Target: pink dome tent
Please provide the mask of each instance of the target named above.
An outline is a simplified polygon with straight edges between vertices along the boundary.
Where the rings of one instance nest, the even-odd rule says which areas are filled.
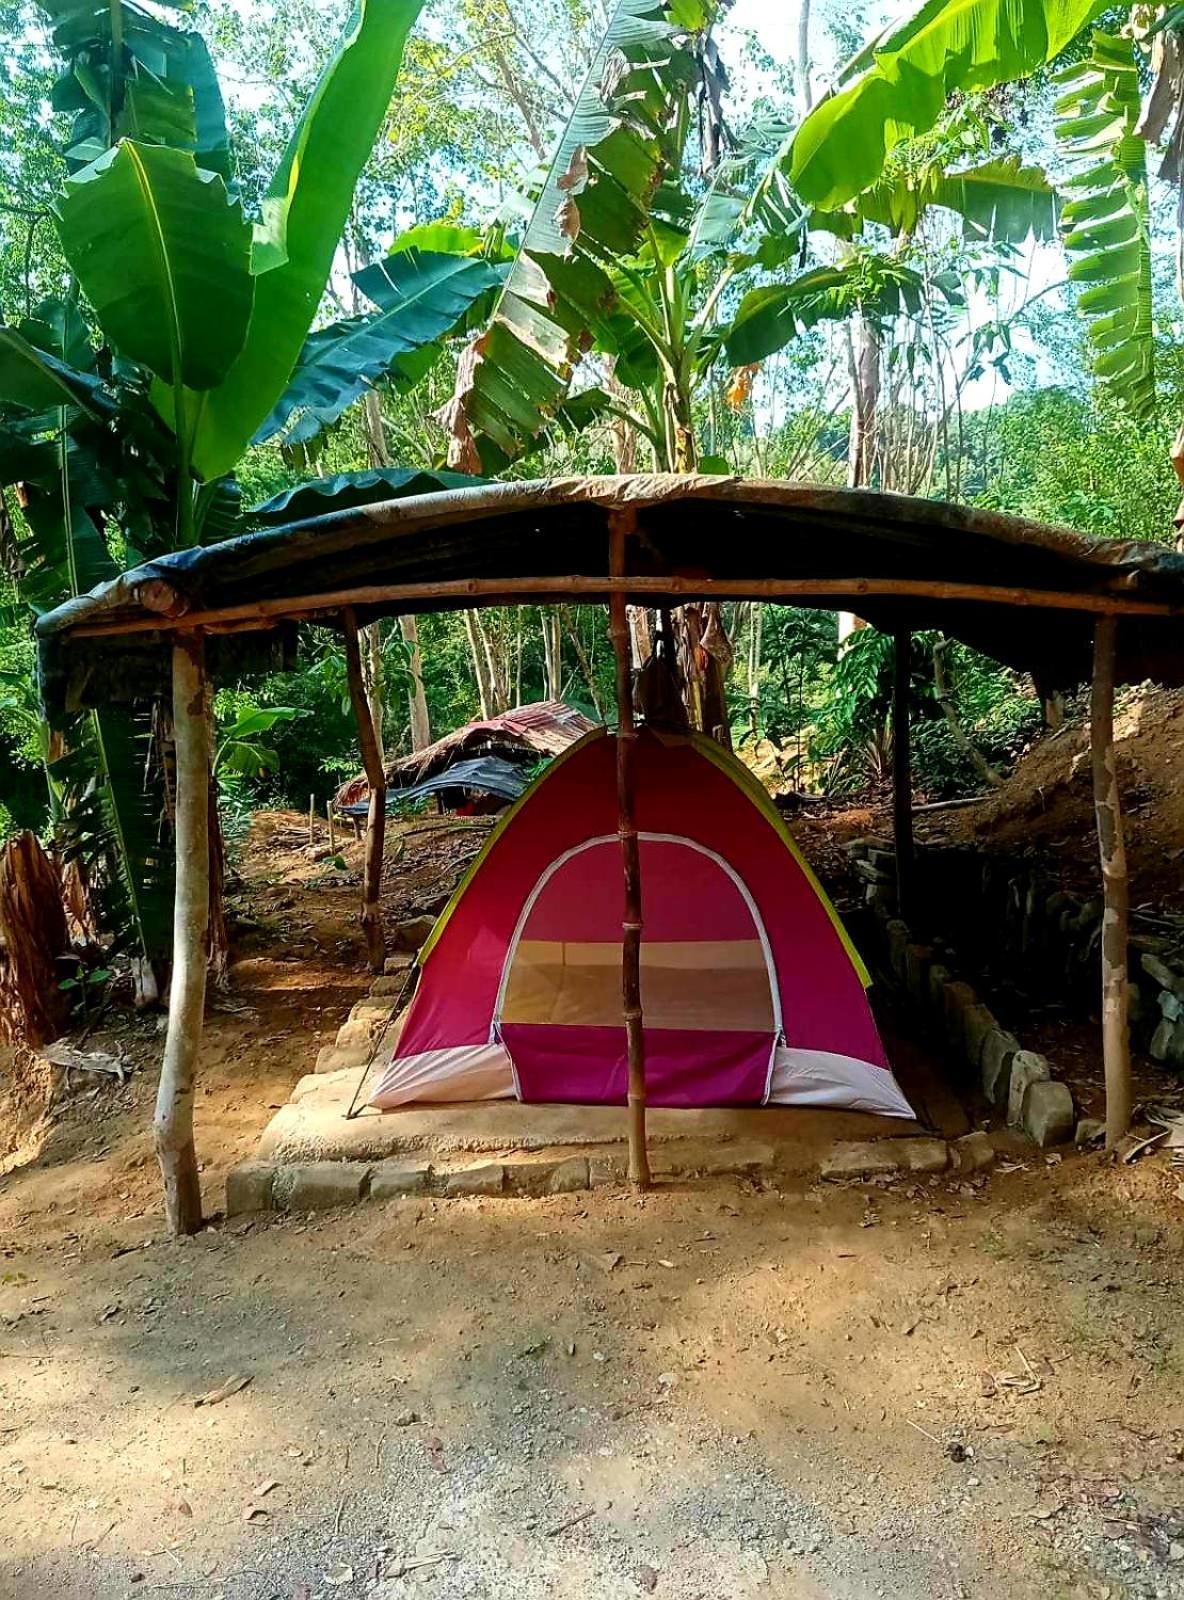
[[[763,789],[742,764],[709,739],[641,731],[637,751],[637,812],[643,888],[641,967],[647,1097],[652,1106],[814,1105],[913,1117],[886,1061],[865,992],[869,979],[841,924]],[[422,975],[393,1056],[371,1091],[370,1104],[386,1111],[414,1101],[444,1102],[516,1097],[524,1101],[625,1104],[627,1078],[626,1041],[621,1009],[621,870],[617,823],[615,736],[600,728],[570,747],[502,819],[442,914],[420,956]]]

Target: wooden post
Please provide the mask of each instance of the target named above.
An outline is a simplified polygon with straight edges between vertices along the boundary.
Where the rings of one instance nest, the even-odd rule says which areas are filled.
[[[200,634],[181,634],[176,637],[172,653],[173,709],[176,761],[176,874],[172,973],[166,1040],[153,1124],[156,1151],[163,1178],[166,1221],[174,1237],[198,1231],[202,1223],[200,1187],[193,1136],[195,1074],[203,1026],[209,950],[209,807],[210,747],[204,640]]]
[[[315,820],[316,814],[315,795],[310,794],[308,817],[308,842],[309,850],[312,851],[315,847]]]
[[[329,849],[331,855],[336,854],[336,843],[333,813],[333,802],[332,797],[328,797],[325,802],[327,825],[328,829]]]
[[[894,633],[893,681],[893,826],[896,863],[898,913],[907,922],[915,910],[915,855],[913,825],[909,714],[911,635],[906,629]]]
[[[384,854],[386,809],[386,782],[384,769],[365,691],[356,616],[351,606],[341,612],[350,697],[358,729],[360,750],[370,792],[364,851],[363,897],[361,923],[367,942],[369,964],[372,972],[381,973],[385,963],[385,946],[381,907],[381,889]]]
[[[615,592],[610,599],[610,628],[615,656],[618,725],[617,753],[618,825],[624,881],[624,904],[622,928],[622,994],[628,1058],[628,1173],[631,1184],[641,1191],[651,1185],[646,1133],[645,1043],[640,983],[640,956],[642,932],[642,897],[639,842],[635,823],[636,755],[637,733],[634,720],[631,665],[631,636],[624,592]],[[616,577],[625,573],[625,539],[634,526],[634,514],[629,511],[610,514],[610,570]]]
[[[1106,1148],[1113,1151],[1129,1131],[1132,1107],[1127,970],[1129,892],[1121,802],[1113,743],[1113,714],[1117,620],[1110,615],[1098,617],[1095,626],[1090,735],[1095,812],[1103,883],[1103,911],[1101,953],[1102,981],[1102,1029],[1106,1100]]]

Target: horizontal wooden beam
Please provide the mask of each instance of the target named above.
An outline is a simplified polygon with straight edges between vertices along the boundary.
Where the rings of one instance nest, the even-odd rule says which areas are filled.
[[[837,609],[856,609],[864,599],[918,599],[1120,616],[1184,616],[1184,606],[1112,593],[1064,591],[934,580],[891,578],[756,578],[714,579],[697,576],[562,576],[467,579],[407,584],[362,585],[331,592],[262,600],[204,610],[184,610],[180,596],[172,610],[108,621],[83,622],[68,631],[73,637],[106,637],[152,631],[249,631],[270,627],[283,620],[307,620],[333,615],[352,607],[393,606],[413,612],[442,601],[471,606],[586,599],[602,601],[617,592],[642,601],[647,597],[786,601]],[[161,595],[153,594],[153,604],[160,606]]]

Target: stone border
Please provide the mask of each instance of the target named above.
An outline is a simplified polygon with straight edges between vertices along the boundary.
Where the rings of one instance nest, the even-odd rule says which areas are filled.
[[[882,965],[894,988],[928,1033],[940,1039],[975,1075],[990,1106],[1042,1148],[1072,1140],[1076,1129],[1075,1109],[1069,1086],[1054,1078],[1047,1058],[1027,1049],[1001,1024],[971,985],[957,978],[941,959],[942,953],[935,945],[916,942],[906,922],[895,915],[895,874],[892,854],[873,841],[854,840],[846,848],[858,876],[865,884],[865,900],[871,913],[868,922],[878,940]]]

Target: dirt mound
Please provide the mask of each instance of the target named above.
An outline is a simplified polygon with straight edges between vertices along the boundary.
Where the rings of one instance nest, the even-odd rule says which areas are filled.
[[[918,820],[918,838],[931,844],[973,845],[1017,855],[1040,854],[1066,886],[1095,893],[1100,878],[1094,831],[1088,721],[1079,714],[1056,733],[1035,743],[1000,790],[976,806],[932,814]],[[1127,824],[1127,842],[1134,903],[1151,902],[1168,910],[1184,912],[1184,690],[1163,691],[1144,686],[1121,695],[1115,717],[1116,750]]]

